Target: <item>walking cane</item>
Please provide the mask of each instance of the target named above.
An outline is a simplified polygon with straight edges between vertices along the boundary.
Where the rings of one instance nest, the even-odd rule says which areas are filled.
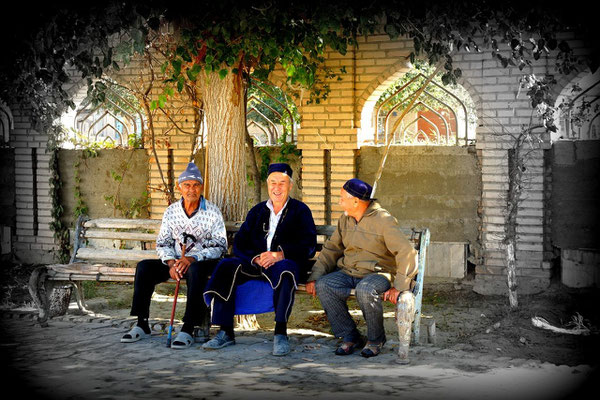
[[[171,347],[172,334],[174,321],[174,317],[176,308],[178,295],[181,279],[178,279],[176,285],[172,310],[170,321],[170,324],[168,332],[167,343],[167,347]],[[185,244],[188,238],[194,239],[194,243],[190,246],[190,250],[195,244],[195,238],[191,235],[184,233],[183,235],[184,241],[181,245],[182,254],[181,258],[185,257],[186,248]]]

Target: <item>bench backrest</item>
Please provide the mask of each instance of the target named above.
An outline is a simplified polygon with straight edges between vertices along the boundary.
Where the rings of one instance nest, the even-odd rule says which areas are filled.
[[[108,218],[89,219],[81,215],[76,222],[73,251],[70,263],[87,262],[103,264],[119,264],[136,262],[145,259],[158,258],[156,251],[156,239],[162,221],[149,219],[130,219]],[[400,228],[419,253],[419,268],[414,292],[416,296],[421,296],[427,248],[429,244],[430,234],[428,229]],[[331,225],[317,225],[317,235],[318,251],[335,230],[337,226]],[[227,221],[226,227],[229,243],[231,244],[242,223]]]
[[[102,263],[120,263],[126,261],[136,262],[145,259],[157,258],[156,249],[156,238],[161,224],[161,220],[145,219],[133,219],[105,218],[91,219],[81,216],[77,221],[74,236],[73,252],[70,262],[90,261]],[[424,248],[424,234],[426,230],[419,229],[400,228],[407,237],[418,251]],[[317,252],[321,248],[325,241],[332,235],[337,227],[333,225],[317,225]],[[226,227],[229,243],[231,244],[242,223],[238,222],[228,221]]]

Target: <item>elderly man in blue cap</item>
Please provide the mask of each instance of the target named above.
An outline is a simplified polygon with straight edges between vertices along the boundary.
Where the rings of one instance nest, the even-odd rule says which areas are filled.
[[[318,296],[331,325],[334,335],[343,339],[343,343],[335,350],[336,355],[347,355],[364,346],[361,355],[365,357],[377,356],[386,340],[383,322],[383,311],[382,300],[390,300],[395,303],[400,293],[414,287],[413,280],[417,273],[417,252],[399,228],[397,220],[371,197],[372,187],[364,181],[357,179],[351,179],[346,182],[341,190],[339,203],[345,213],[339,218],[335,232],[324,245],[312,270],[306,288],[308,293]],[[365,339],[360,333],[348,310],[347,300],[353,287],[359,305],[367,324],[367,342],[365,347]],[[391,282],[389,276],[393,277]]]
[[[226,230],[222,214],[218,207],[205,199],[202,195],[203,189],[203,180],[200,172],[195,164],[191,162],[178,178],[178,189],[181,194],[181,200],[170,205],[164,212],[161,227],[156,242],[159,259],[150,259],[141,261],[137,265],[131,314],[138,317],[137,325],[121,338],[121,342],[128,343],[151,337],[151,331],[148,322],[150,304],[155,285],[171,278],[175,280],[186,279],[187,291],[187,302],[181,330],[171,344],[171,348],[178,349],[188,348],[196,341],[206,342],[207,337],[194,337],[194,328],[207,320],[209,311],[202,298],[203,292],[208,278],[221,257],[227,250],[227,241]]]
[[[273,355],[282,356],[291,352],[287,332],[287,322],[291,312],[298,281],[310,267],[309,260],[315,254],[316,240],[316,229],[310,209],[303,202],[289,197],[293,184],[291,167],[283,162],[269,165],[267,184],[269,199],[258,204],[251,209],[235,237],[233,247],[234,257],[223,259],[217,266],[206,288],[205,299],[207,303],[213,302],[212,325],[219,325],[220,329],[215,337],[202,346],[207,350],[214,350],[235,344],[234,329],[234,318],[237,301],[259,301],[259,292],[251,293],[252,299],[244,299],[236,298],[236,288],[249,281],[256,280],[266,281],[270,286],[267,295],[271,296],[275,317]]]

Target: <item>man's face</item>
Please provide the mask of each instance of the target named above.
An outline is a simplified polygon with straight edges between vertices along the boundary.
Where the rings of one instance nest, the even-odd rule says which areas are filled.
[[[287,175],[280,172],[273,172],[268,176],[267,181],[267,186],[269,197],[273,203],[284,203],[287,199],[291,190],[292,186],[291,180]]]
[[[199,201],[201,195],[203,190],[203,185],[199,181],[193,180],[187,180],[182,182],[178,186],[179,190],[186,204],[194,203]]]
[[[340,195],[339,204],[342,208],[345,214],[347,215],[355,209],[358,201],[354,196],[352,196],[347,192],[343,189],[341,189]]]

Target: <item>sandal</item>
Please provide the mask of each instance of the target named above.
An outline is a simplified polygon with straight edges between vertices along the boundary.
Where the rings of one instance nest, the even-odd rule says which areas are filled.
[[[179,332],[179,333],[174,340],[171,345],[172,350],[173,349],[185,349],[190,347],[194,342],[194,338],[189,334],[185,332]]]
[[[383,341],[379,343],[367,342],[367,343],[361,352],[361,356],[368,358],[376,356],[380,353],[382,348],[386,341],[385,338]]]
[[[340,345],[335,351],[336,356],[337,355],[343,355],[341,356],[353,354],[354,351],[358,349],[363,347],[365,345],[365,341],[363,337],[359,338],[357,342],[345,342]]]
[[[129,332],[124,335],[123,336],[120,341],[123,343],[131,343],[136,342],[142,339],[146,339],[151,337],[151,334],[147,333],[145,333],[143,329],[138,326],[133,327]]]

